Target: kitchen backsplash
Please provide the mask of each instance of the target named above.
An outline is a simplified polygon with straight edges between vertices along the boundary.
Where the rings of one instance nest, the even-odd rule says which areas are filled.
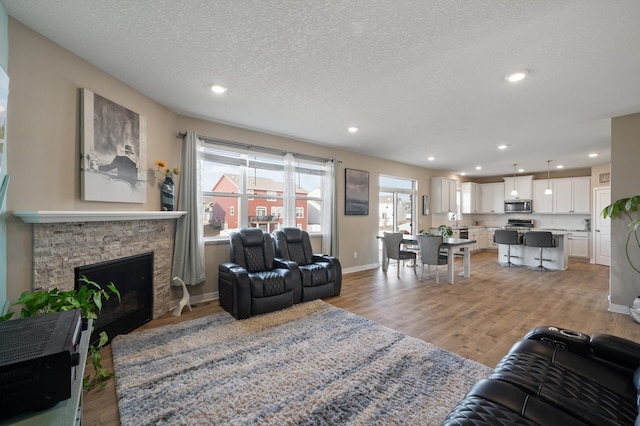
[[[586,214],[582,215],[544,215],[528,214],[490,215],[475,214],[473,215],[463,215],[463,220],[460,224],[467,225],[475,225],[477,221],[479,226],[500,227],[506,224],[507,219],[533,219],[535,228],[563,229],[578,230],[585,230],[585,219],[590,219],[590,215]]]

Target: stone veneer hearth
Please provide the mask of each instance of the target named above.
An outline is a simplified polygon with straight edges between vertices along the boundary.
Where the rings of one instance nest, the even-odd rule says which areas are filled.
[[[123,220],[117,221],[33,223],[33,254],[34,282],[33,286],[35,290],[49,290],[57,287],[62,290],[72,290],[74,286],[74,267],[83,266],[149,252],[154,252],[153,299],[153,318],[157,318],[170,310],[172,306],[171,293],[171,269],[173,253],[175,226],[175,220]]]

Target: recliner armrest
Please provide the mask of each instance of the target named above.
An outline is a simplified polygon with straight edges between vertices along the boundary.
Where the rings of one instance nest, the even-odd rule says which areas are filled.
[[[541,326],[535,328],[525,335],[523,340],[536,340],[559,348],[571,352],[590,358],[592,350],[590,343],[590,336],[585,334],[553,326]]]
[[[607,334],[596,333],[591,338],[590,342],[594,356],[601,359],[627,368],[635,371],[640,365],[640,344],[623,338]]]
[[[219,271],[227,273],[229,273],[230,269],[234,268],[241,267],[241,266],[235,263],[230,262],[227,262],[219,264]]]
[[[324,254],[313,254],[312,258],[313,262],[327,262],[333,264],[335,263],[337,259],[333,256],[328,255]]]
[[[299,271],[298,265],[296,262],[288,260],[281,258],[275,258],[274,261],[274,267],[289,269],[293,271]]]
[[[237,264],[230,262],[219,264],[218,286],[219,286],[221,305],[233,315],[237,319],[241,319],[248,318],[251,314],[251,294],[250,281],[247,270],[243,267]],[[225,292],[222,291],[222,286],[229,290]]]

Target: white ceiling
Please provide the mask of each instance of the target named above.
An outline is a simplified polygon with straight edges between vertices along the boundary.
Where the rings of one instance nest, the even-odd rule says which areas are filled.
[[[516,162],[526,173],[547,171],[547,159],[571,169],[610,162],[610,117],[640,112],[640,0],[415,0],[397,1],[349,0],[1,0],[9,15],[176,113],[240,126],[419,166],[477,176],[509,175]],[[508,83],[504,76],[517,70],[526,70],[530,76],[518,84]],[[209,89],[214,82],[229,87],[226,93],[217,97]],[[348,125],[362,129],[356,134],[347,133]],[[510,145],[505,151],[497,151],[498,144]],[[600,154],[595,160],[586,156],[593,152]]]

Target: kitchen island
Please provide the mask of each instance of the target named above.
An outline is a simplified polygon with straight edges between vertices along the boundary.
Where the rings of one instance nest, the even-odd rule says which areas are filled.
[[[568,241],[566,233],[558,232],[552,232],[556,247],[542,248],[543,258],[543,266],[548,269],[553,270],[566,270],[568,267]],[[523,245],[511,245],[511,262],[516,265],[521,266],[535,267],[539,266],[539,260],[540,249],[537,247]],[[506,263],[508,250],[509,246],[504,244],[498,244],[498,261],[501,263]],[[526,235],[526,232],[519,232],[520,235]]]

